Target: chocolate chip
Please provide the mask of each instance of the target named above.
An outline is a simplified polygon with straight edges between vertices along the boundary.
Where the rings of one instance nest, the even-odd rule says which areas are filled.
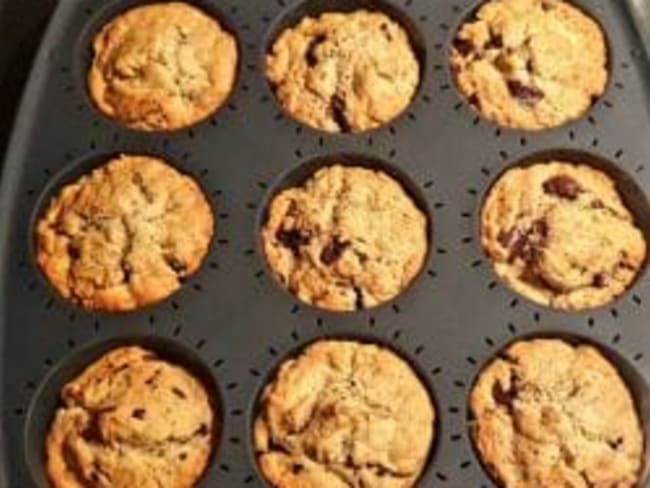
[[[475,109],[480,111],[481,109],[481,103],[476,93],[473,93],[468,99],[469,104],[475,108]]]
[[[78,247],[77,246],[70,243],[67,247],[68,254],[72,260],[76,260],[80,258],[80,251]]]
[[[176,273],[183,273],[187,270],[185,263],[184,263],[180,260],[174,256],[165,256],[165,259],[170,268]]]
[[[208,427],[206,424],[202,423],[199,427],[195,432],[195,435],[198,435],[203,437],[207,436],[209,432]]]
[[[598,288],[602,288],[606,287],[609,283],[609,276],[604,273],[599,273],[594,276],[593,281],[593,286],[597,287]]]
[[[131,265],[123,258],[120,263],[120,265],[123,275],[123,279],[126,283],[130,282],[130,280],[133,270]]]
[[[542,0],[541,7],[542,5],[542,10],[546,12],[554,9],[556,7],[555,6],[554,2],[549,1],[545,0]]]
[[[172,387],[171,392],[179,398],[183,399],[183,400],[187,398],[187,396],[184,391],[183,391],[176,387]]]
[[[183,461],[187,459],[187,453],[183,452],[181,452],[178,456],[179,460]]]
[[[513,406],[513,402],[517,396],[517,392],[513,382],[509,390],[504,390],[500,382],[496,381],[492,388],[492,396],[495,402],[499,405],[504,406],[507,410],[512,410]]]
[[[380,28],[387,41],[391,42],[393,41],[393,37],[389,29],[389,28],[388,24],[384,23],[380,24]]]
[[[503,39],[501,35],[499,34],[492,34],[488,42],[485,47],[488,49],[499,49],[503,47]]]
[[[510,262],[519,257],[526,262],[530,263],[536,260],[539,254],[539,247],[547,236],[548,232],[548,227],[545,221],[540,219],[533,223],[526,233],[519,232],[516,239],[515,238],[510,247],[511,251],[510,258]]]
[[[580,192],[582,192],[582,188],[572,177],[565,175],[559,175],[546,180],[543,184],[543,188],[546,193],[558,196],[558,197],[570,200],[575,200]]]
[[[349,124],[345,114],[346,106],[345,101],[341,97],[337,95],[332,95],[330,102],[330,106],[331,112],[335,122],[339,128],[343,132],[351,132],[351,127]]]
[[[506,231],[501,229],[497,237],[498,242],[504,247],[509,248],[517,238],[520,234],[516,228],[512,228]]]
[[[541,100],[544,98],[544,93],[536,88],[527,86],[516,80],[509,80],[506,85],[512,96],[518,99],[520,103],[529,106],[534,106]]]
[[[320,260],[326,265],[331,265],[340,259],[345,249],[349,246],[349,242],[340,241],[338,237],[335,237],[332,241],[327,244],[323,249],[320,256]]]
[[[284,229],[279,229],[276,234],[276,239],[284,246],[288,248],[292,251],[295,256],[298,256],[300,251],[300,247],[308,244],[310,240],[308,236],[303,235],[299,230],[295,229],[286,230]]]
[[[363,296],[362,290],[358,287],[355,286],[353,289],[355,294],[355,309],[360,310],[364,309],[364,305]]]
[[[146,414],[146,410],[142,408],[137,408],[139,409],[134,409],[132,412],[132,417],[137,419],[139,420],[143,420]]]
[[[304,467],[303,465],[298,463],[295,463],[291,465],[291,470],[293,474],[297,474],[301,473],[304,469]]]
[[[315,51],[318,46],[325,42],[327,38],[325,35],[321,34],[312,39],[309,44],[305,56],[306,60],[309,67],[314,67],[318,62]]]
[[[456,50],[461,56],[465,57],[472,53],[475,48],[473,44],[470,40],[458,38],[455,38],[453,42],[453,46]]]
[[[594,209],[604,209],[605,207],[604,203],[599,199],[595,199],[597,200],[592,201],[590,205],[591,208]]]
[[[622,437],[615,438],[617,439],[607,441],[611,449],[616,450],[620,448],[624,442],[624,438]]]
[[[532,233],[543,238],[546,238],[548,234],[548,226],[545,220],[539,219],[532,223],[531,229]]]

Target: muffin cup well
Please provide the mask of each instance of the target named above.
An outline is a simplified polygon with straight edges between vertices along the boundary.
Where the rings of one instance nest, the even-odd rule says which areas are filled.
[[[138,133],[148,136],[159,134],[176,134],[197,127],[218,116],[229,104],[238,88],[242,67],[242,48],[239,31],[236,27],[234,19],[223,10],[221,6],[209,0],[177,0],[199,10],[218,21],[222,29],[234,38],[237,52],[237,64],[235,68],[235,78],[229,93],[221,104],[204,117],[187,126],[171,129],[143,130],[129,127],[119,121],[112,118],[99,109],[90,94],[88,84],[88,77],[94,56],[93,41],[105,25],[134,8],[165,3],[161,0],[113,0],[96,12],[92,13],[83,29],[75,50],[75,81],[83,95],[83,104],[93,110],[98,116],[122,130]]]
[[[528,154],[509,164],[492,178],[491,182],[480,199],[480,206],[477,211],[477,215],[481,215],[486,201],[496,183],[509,171],[516,168],[525,168],[538,163],[557,161],[578,165],[585,165],[602,172],[612,179],[624,205],[632,215],[635,224],[640,230],[648,247],[645,259],[632,282],[628,284],[626,291],[609,302],[596,307],[590,307],[576,310],[577,313],[607,307],[624,297],[645,274],[650,253],[650,201],[633,177],[616,164],[602,156],[585,151],[558,149],[549,149]],[[478,219],[477,237],[480,243],[482,236],[482,221]],[[487,262],[493,267],[492,261],[486,250],[483,249]],[[513,292],[531,302],[531,299],[513,290]],[[504,281],[504,286],[510,287]],[[502,278],[496,278],[503,282]],[[569,311],[565,313],[574,313]]]
[[[298,357],[307,349],[317,343],[332,341],[353,342],[364,345],[375,345],[393,354],[407,364],[425,390],[434,411],[435,416],[433,428],[433,436],[429,448],[426,461],[423,466],[422,471],[414,487],[427,486],[427,482],[434,476],[432,472],[436,457],[441,436],[444,435],[444,428],[441,424],[441,418],[444,414],[437,400],[433,384],[428,378],[417,358],[401,345],[388,339],[375,335],[360,333],[333,333],[316,337],[306,337],[300,340],[281,355],[277,356],[264,374],[259,376],[255,391],[254,397],[249,405],[247,426],[248,454],[255,469],[256,474],[261,480],[265,480],[265,485],[270,486],[258,462],[254,439],[254,424],[260,412],[260,402],[266,387],[277,378],[279,371],[283,364]]]
[[[258,63],[260,74],[265,80],[268,93],[278,111],[284,113],[303,126],[317,132],[327,134],[328,132],[317,129],[295,118],[289,113],[285,111],[275,94],[275,89],[270,82],[266,74],[266,58],[280,34],[286,29],[294,27],[305,17],[316,18],[322,14],[329,12],[349,13],[360,10],[383,13],[405,30],[415,57],[419,65],[419,80],[418,85],[409,103],[401,113],[397,114],[390,120],[375,128],[354,132],[344,130],[340,133],[355,136],[364,135],[378,130],[394,122],[405,114],[420,95],[428,69],[427,43],[423,34],[415,21],[404,8],[386,0],[355,0],[344,2],[339,2],[335,0],[303,0],[295,5],[285,9],[277,18],[273,20],[263,42],[264,48],[261,53]]]
[[[428,246],[422,263],[427,263],[431,255],[434,235],[432,213],[428,203],[420,188],[414,183],[402,169],[397,166],[383,161],[372,156],[356,153],[336,153],[331,155],[315,158],[302,163],[279,176],[271,186],[264,199],[256,220],[256,231],[258,251],[264,262],[263,266],[270,278],[288,294],[293,299],[303,304],[327,313],[343,314],[356,312],[340,312],[323,309],[302,301],[282,285],[274,273],[267,259],[263,241],[261,237],[262,231],[268,219],[269,206],[276,196],[286,189],[303,186],[318,170],[337,164],[346,167],[360,167],[384,173],[399,183],[418,209],[425,217],[427,221],[426,233]],[[390,300],[369,308],[373,308],[389,306],[418,282],[427,265],[423,264],[418,272],[404,289]]]
[[[145,149],[141,151],[136,150],[125,153],[90,153],[79,159],[70,163],[61,171],[53,176],[42,191],[30,216],[29,255],[34,268],[38,270],[38,275],[47,288],[51,289],[56,300],[70,304],[87,313],[91,313],[94,309],[86,308],[76,302],[63,296],[50,281],[38,263],[38,244],[37,229],[40,219],[44,216],[53,200],[59,195],[62,189],[75,182],[99,168],[121,156],[145,156],[159,159],[184,176],[190,177],[200,190],[210,208],[212,215],[216,214],[215,208],[197,176],[189,174],[167,155]],[[115,314],[126,314],[153,307],[159,303],[170,300],[184,286],[186,282],[204,266],[213,242],[218,234],[219,229],[213,229],[213,235],[207,247],[200,266],[195,273],[180,279],[181,287],[161,299],[143,306],[124,311],[124,310],[108,312]],[[96,309],[100,312],[104,309]]]
[[[182,367],[198,379],[206,390],[214,413],[214,432],[210,457],[203,476],[211,469],[211,465],[220,444],[223,427],[223,413],[221,403],[221,391],[208,365],[204,363],[196,353],[189,348],[172,339],[147,335],[132,335],[101,340],[86,345],[82,348],[77,349],[62,359],[56,364],[38,387],[29,406],[25,428],[25,458],[33,479],[38,487],[46,488],[50,486],[44,466],[45,441],[56,411],[60,404],[60,393],[65,384],[77,377],[91,364],[110,351],[119,347],[136,345],[155,352],[161,359]]]
[[[560,340],[574,347],[584,345],[594,347],[615,368],[629,391],[633,401],[637,416],[640,422],[643,438],[642,466],[636,486],[643,487],[647,483],[650,472],[650,403],[650,388],[647,383],[630,360],[608,345],[591,337],[559,330],[546,330],[544,331],[519,335],[502,344],[498,345],[494,354],[486,359],[479,367],[472,383],[469,387],[466,407],[467,433],[475,457],[487,476],[498,486],[503,486],[492,474],[485,464],[480,453],[477,448],[473,430],[475,421],[470,404],[470,396],[474,389],[478,380],[485,370],[493,361],[501,356],[503,352],[516,343],[539,339],[555,339]]]

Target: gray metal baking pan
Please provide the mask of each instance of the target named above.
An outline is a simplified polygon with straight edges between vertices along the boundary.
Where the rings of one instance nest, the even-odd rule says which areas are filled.
[[[650,79],[646,41],[650,5],[644,1],[575,0],[604,26],[609,41],[611,81],[605,94],[582,119],[551,131],[532,133],[501,129],[475,115],[456,92],[447,61],[455,29],[478,6],[479,1],[433,0],[189,0],[217,16],[237,36],[241,57],[237,85],[227,105],[204,122],[183,131],[147,134],[128,130],[104,118],[89,102],[84,82],[93,34],[114,15],[143,1],[125,0],[65,0],[60,3],[43,42],[24,95],[6,159],[0,197],[0,402],[3,414],[0,429],[0,487],[48,487],[44,471],[43,437],[54,411],[60,386],[104,350],[118,344],[144,343],[216,383],[223,426],[216,452],[200,486],[266,486],[256,467],[250,443],[250,426],[257,394],[281,360],[319,337],[353,337],[388,345],[408,360],[430,389],[438,409],[437,439],[419,487],[495,487],[476,457],[468,434],[467,395],[481,366],[508,343],[520,337],[555,335],[595,344],[614,360],[632,387],[650,444],[650,313],[650,278],[646,272],[624,296],[606,308],[577,313],[561,313],[533,304],[510,291],[497,280],[479,245],[477,216],[484,195],[494,178],[510,165],[526,162],[534,155],[560,155],[591,161],[613,174],[647,234],[650,229],[647,196],[650,190]],[[198,180],[211,197],[218,220],[216,238],[204,268],[168,300],[133,314],[89,313],[60,299],[41,276],[32,254],[33,224],[44,203],[61,185],[118,152],[158,154]],[[305,166],[314,167],[334,157],[383,168],[398,176],[429,215],[433,230],[428,263],[412,287],[394,300],[378,308],[346,314],[327,313],[306,306],[281,289],[267,270],[258,242],[258,230],[269,198],[281,187],[305,177]],[[262,58],[277,31],[303,14],[364,7],[387,11],[407,27],[424,69],[419,92],[407,111],[387,127],[357,135],[329,135],[304,127],[282,113],[263,75]]]

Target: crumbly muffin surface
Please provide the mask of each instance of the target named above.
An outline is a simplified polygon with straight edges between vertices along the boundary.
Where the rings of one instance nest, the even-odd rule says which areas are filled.
[[[427,220],[398,182],[383,173],[365,168],[335,165],[319,169],[303,186],[287,189],[273,199],[268,210],[268,218],[262,232],[262,242],[269,265],[278,280],[302,301],[324,309],[346,311],[376,306],[395,297],[409,285],[422,267],[428,249]]]
[[[183,368],[163,361],[151,352],[136,346],[129,346],[112,350],[90,366],[77,378],[65,385],[61,394],[63,405],[56,413],[47,438],[46,446],[48,475],[55,488],[189,488],[195,485],[206,467],[211,452],[215,430],[214,413],[205,388]]]
[[[470,405],[473,416],[473,437],[483,463],[504,488],[541,488],[560,487],[583,488],[631,488],[636,486],[642,465],[643,441],[641,426],[630,392],[614,367],[595,348],[586,345],[574,346],[560,340],[540,339],[520,342],[511,346],[482,372],[471,394]]]
[[[320,341],[310,346],[298,357],[285,362],[260,399],[259,413],[254,426],[254,442],[260,468],[271,485],[278,488],[347,488],[351,487],[408,488],[414,486],[427,461],[434,434],[435,412],[427,391],[410,367],[393,353],[377,346],[345,341]]]
[[[120,156],[63,188],[53,199],[37,226],[37,260],[46,277],[62,296],[86,308],[113,311],[127,311],[160,301],[179,289],[182,279],[196,272],[207,253],[214,229],[213,217],[209,204],[197,183],[160,160],[144,156]]]
[[[482,244],[493,264],[496,272],[510,287],[533,301],[563,310],[578,310],[602,306],[612,301],[629,287],[645,263],[646,245],[644,235],[636,225],[630,212],[625,206],[612,179],[604,173],[588,166],[554,161],[510,170],[500,177],[487,196],[482,212]]]
[[[608,55],[604,34],[596,21],[564,0],[490,0],[479,9],[474,19],[461,26],[453,43],[451,63],[459,90],[476,110],[489,119],[504,127],[533,130],[555,127],[582,116],[605,90],[608,78]]]
[[[198,9],[182,2],[169,2],[136,7],[115,18],[103,28],[94,40],[94,58],[88,77],[88,85],[91,97],[97,106],[104,114],[129,127],[146,131],[179,129],[193,124],[207,117],[224,103],[235,82],[238,55],[236,43],[232,35],[222,29],[217,21]]]
[[[284,110],[300,121],[315,128],[331,132],[358,132],[378,127],[398,116],[409,104],[418,86],[420,69],[405,29],[382,13],[360,10],[349,13],[325,13],[316,18],[307,17],[295,26],[284,30],[275,42],[267,58],[266,69],[267,75]]]

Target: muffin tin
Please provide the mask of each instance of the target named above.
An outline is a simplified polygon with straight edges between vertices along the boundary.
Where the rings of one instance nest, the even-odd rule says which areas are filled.
[[[456,92],[447,61],[455,29],[481,3],[446,0],[269,0],[265,2],[198,0],[192,2],[218,17],[239,40],[240,64],[236,86],[227,104],[210,119],[187,130],[147,134],[128,130],[104,118],[91,104],[84,88],[92,36],[112,16],[143,1],[73,0],[61,2],[40,50],[14,131],[5,166],[0,199],[0,224],[4,232],[0,245],[0,365],[3,418],[0,430],[0,486],[47,487],[42,442],[62,385],[111,346],[135,342],[146,345],[210,378],[218,390],[223,424],[214,457],[200,486],[267,486],[258,471],[249,439],[257,394],[282,359],[320,337],[349,337],[386,344],[408,360],[430,388],[438,409],[437,435],[430,462],[418,486],[496,487],[482,468],[468,435],[467,396],[478,371],[503,346],[522,337],[556,335],[597,345],[614,361],[630,385],[644,422],[646,445],[650,445],[650,334],[646,307],[650,296],[650,278],[645,272],[625,295],[606,308],[568,314],[538,306],[513,293],[498,281],[479,244],[477,218],[485,192],[504,169],[536,155],[577,155],[624,175],[621,188],[648,238],[650,230],[647,196],[650,192],[650,64],[630,13],[641,1],[574,0],[604,25],[610,47],[610,83],[605,94],[581,120],[543,133],[500,129],[477,116]],[[59,298],[37,269],[33,246],[33,222],[57,188],[111,156],[122,152],[160,155],[199,181],[210,197],[217,220],[216,236],[204,267],[173,296],[157,305],[128,314],[89,313]],[[307,169],[342,155],[349,163],[378,164],[398,177],[428,212],[432,223],[431,249],[425,269],[406,292],[382,307],[345,314],[324,312],[305,305],[279,287],[262,257],[258,234],[268,199],[284,186],[304,178]],[[330,9],[351,10],[363,7],[385,10],[407,27],[424,66],[420,88],[408,111],[386,127],[356,135],[322,134],[283,115],[263,74],[263,55],[276,32],[299,16]],[[648,450],[641,486],[647,486]],[[641,191],[633,191],[626,178],[632,179]],[[647,5],[635,18],[650,15]]]

